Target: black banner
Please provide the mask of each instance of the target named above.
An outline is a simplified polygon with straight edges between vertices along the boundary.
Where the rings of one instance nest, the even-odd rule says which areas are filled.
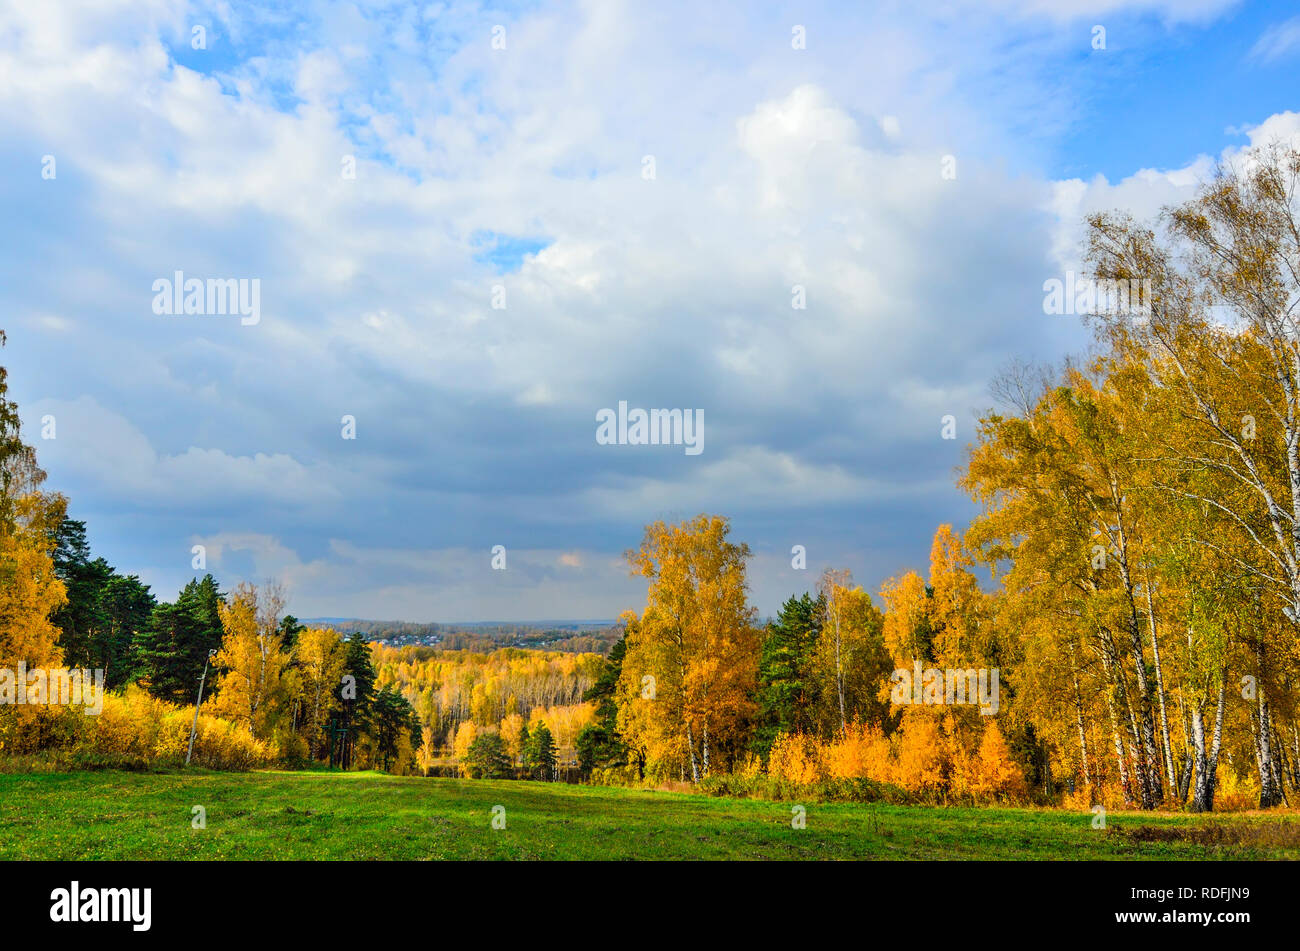
[[[719,937],[768,936],[787,925],[811,936],[838,933],[855,919],[875,935],[878,922],[925,942],[1041,934],[1044,927],[1074,936],[1138,933],[1180,939],[1192,931],[1227,940],[1258,928],[1274,934],[1293,920],[1298,868],[1292,863],[999,863],[995,862],[841,863],[728,862],[635,863],[27,862],[0,866],[6,881],[0,902],[6,924],[20,934],[35,932],[81,938],[110,932],[129,942],[163,936],[170,939],[247,926],[250,934],[372,938],[378,934],[422,938],[470,918],[505,934],[526,908],[544,909],[564,934],[590,929],[594,941],[611,928],[678,930],[666,901],[705,914],[689,928],[699,938],[715,929]]]

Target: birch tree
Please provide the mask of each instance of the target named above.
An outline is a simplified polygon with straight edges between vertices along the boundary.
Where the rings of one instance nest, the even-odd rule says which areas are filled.
[[[663,769],[675,758],[683,777],[687,767],[694,783],[713,769],[720,748],[734,753],[743,739],[739,731],[752,711],[761,639],[747,601],[746,562],[750,555],[748,546],[727,541],[730,527],[726,518],[702,515],[674,526],[659,522],[647,526],[641,547],[626,554],[634,574],[650,579],[645,610],[629,627],[619,697],[627,712],[620,711],[619,723],[647,755],[651,768]]]

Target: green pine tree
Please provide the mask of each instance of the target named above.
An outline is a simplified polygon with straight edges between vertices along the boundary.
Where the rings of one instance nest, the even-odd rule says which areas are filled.
[[[469,771],[472,778],[485,779],[494,779],[509,778],[511,774],[511,764],[501,736],[495,732],[486,732],[477,736],[470,747],[467,758]]]
[[[556,773],[556,753],[552,735],[545,723],[539,723],[530,735],[525,750],[525,765],[533,778],[545,781],[554,780]]]
[[[777,618],[768,624],[762,648],[759,672],[758,696],[759,708],[750,749],[766,758],[778,732],[809,731],[813,728],[813,712],[816,700],[816,687],[811,668],[815,648],[825,611],[825,598],[804,593],[801,597],[792,596],[783,605]]]
[[[377,676],[372,660],[369,643],[360,632],[355,632],[345,641],[346,647],[344,670],[340,684],[335,688],[335,695],[342,705],[342,713],[337,726],[343,731],[341,748],[338,752],[342,766],[346,769],[350,766],[357,736],[370,731]],[[415,736],[420,738],[421,734],[417,729]]]
[[[625,635],[613,645],[595,682],[583,695],[583,701],[596,703],[595,720],[580,731],[575,741],[579,765],[584,778],[589,776],[593,768],[623,765],[627,760],[627,750],[617,729],[616,687],[622,672],[623,662],[627,647]]]
[[[177,703],[192,704],[196,697],[199,679],[208,660],[208,651],[220,648],[223,633],[218,610],[222,597],[219,586],[211,574],[200,580],[191,580],[179,594],[174,604],[160,603],[155,606],[150,619],[143,629],[136,631],[133,640],[136,674],[153,695]],[[209,678],[205,694],[210,693],[213,678]]]
[[[389,770],[398,755],[403,732],[407,733],[413,750],[420,745],[421,729],[413,707],[403,694],[386,686],[374,697],[369,724],[369,732],[375,743],[375,749],[384,770]]]

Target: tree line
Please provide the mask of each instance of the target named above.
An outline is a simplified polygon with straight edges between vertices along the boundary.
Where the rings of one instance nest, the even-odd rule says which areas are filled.
[[[208,666],[197,758],[216,764],[327,761],[412,770],[422,733],[412,707],[399,690],[377,686],[369,645],[359,633],[346,640],[334,630],[304,627],[284,611],[284,598],[277,587],[244,585],[224,594],[211,574],[188,582],[174,602],[159,602],[138,576],[121,574],[103,558],[92,557],[83,522],[67,517],[67,499],[47,490],[32,447],[22,440],[17,406],[8,396],[7,370],[0,365],[0,670],[83,668],[104,671],[104,686],[113,692],[103,712],[87,717],[82,709],[44,703],[0,703],[0,748],[7,756],[66,751],[93,757],[127,756],[145,760],[179,757],[186,746],[178,735],[190,721],[178,708],[196,703],[200,679]]]
[[[1149,286],[1142,308],[1093,314],[1094,351],[1057,369],[1014,366],[993,383],[997,406],[981,416],[957,483],[981,509],[964,533],[938,526],[926,576],[906,571],[869,594],[844,571],[828,567],[812,590],[796,591],[773,620],[761,626],[747,596],[748,546],[731,539],[728,519],[707,513],[677,524],[653,522],[626,560],[648,584],[645,605],[620,619],[624,633],[606,657],[507,651],[484,662],[432,651],[383,654],[378,673],[363,639],[305,627],[288,615],[274,586],[221,592],[212,576],[190,582],[173,603],[157,603],[142,582],[90,557],[83,524],[67,519],[65,499],[46,490],[0,371],[0,666],[80,664],[106,669],[112,687],[183,705],[212,650],[216,675],[204,709],[283,760],[316,760],[345,755],[398,770],[448,751],[471,775],[496,775],[508,768],[550,778],[566,754],[594,781],[856,783],[937,799],[1009,799],[1191,809],[1288,803],[1300,782],[1300,723],[1294,695],[1300,672],[1300,298],[1300,151],[1277,146],[1257,150],[1149,226],[1115,213],[1089,218],[1087,257],[1094,279]],[[0,741],[11,751],[59,743],[61,727],[35,709],[0,707]],[[994,703],[970,704],[952,694],[952,674],[997,673]],[[931,676],[948,671],[948,696]],[[900,691],[914,669],[921,687]]]
[[[628,633],[596,688],[600,721],[584,741],[588,763],[698,781],[714,772],[765,769],[797,760],[823,775],[855,757],[859,776],[886,776],[917,788],[959,790],[998,772],[1001,787],[1116,801],[1145,809],[1168,803],[1208,811],[1222,792],[1265,808],[1290,801],[1300,783],[1300,726],[1294,693],[1300,674],[1300,264],[1300,151],[1271,145],[1218,172],[1190,202],[1168,209],[1151,227],[1114,213],[1089,218],[1087,258],[1095,280],[1149,285],[1144,307],[1092,315],[1097,345],[1088,359],[1053,370],[1014,366],[994,383],[1000,407],[982,416],[959,485],[982,507],[963,539],[940,527],[927,580],[911,572],[883,585],[880,609],[841,572],[827,572],[818,590],[788,600],[777,619],[759,632],[743,595],[747,547],[729,542],[727,520],[706,516],[676,526],[653,524],[629,563],[651,582],[644,611],[626,615]],[[890,703],[889,671],[917,663],[1001,671],[1003,710],[982,728],[969,710]],[[985,594],[970,568],[989,567],[997,587]]]

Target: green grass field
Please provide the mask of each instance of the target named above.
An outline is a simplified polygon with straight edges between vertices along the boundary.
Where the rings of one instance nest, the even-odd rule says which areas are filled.
[[[790,803],[711,798],[706,796],[521,782],[402,778],[370,773],[106,773],[0,774],[0,859],[17,859],[1127,859],[1215,859],[1300,858],[1300,815],[1239,815],[1204,817],[1110,813],[1105,831],[1091,828],[1092,815],[1058,810],[963,808],[807,803],[806,829],[792,829]],[[192,806],[205,808],[207,829],[191,828]],[[492,829],[492,808],[505,807],[506,829]]]

